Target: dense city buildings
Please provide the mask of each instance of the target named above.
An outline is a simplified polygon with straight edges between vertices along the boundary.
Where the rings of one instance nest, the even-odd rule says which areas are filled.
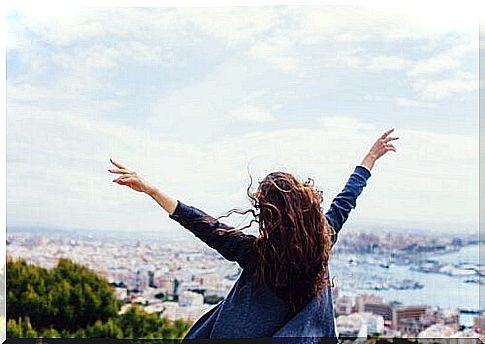
[[[172,320],[182,318],[194,321],[225,297],[242,271],[237,264],[225,260],[215,251],[196,240],[167,240],[139,237],[135,239],[127,237],[49,233],[31,233],[27,231],[7,232],[7,259],[23,258],[29,263],[49,268],[54,267],[60,257],[66,257],[89,268],[107,279],[113,287],[117,298],[124,303],[119,313],[125,312],[135,304],[141,305],[147,313],[154,313]],[[419,283],[408,278],[392,279],[389,272],[392,265],[404,266],[411,261],[414,269],[421,270],[415,273],[445,275],[451,278],[465,278],[480,284],[483,270],[479,264],[447,263],[431,259],[431,254],[438,255],[458,251],[466,245],[477,245],[474,237],[439,237],[385,233],[359,233],[352,236],[342,236],[331,259],[347,269],[354,268],[356,272],[350,282],[346,283],[348,279],[333,287],[333,299],[337,330],[341,336],[363,336],[440,337],[439,333],[454,337],[477,337],[485,331],[483,310],[471,310],[469,323],[462,321],[462,310],[435,307],[425,304],[406,304],[376,295],[379,290],[421,290]],[[370,267],[377,269],[375,274],[369,272]]]

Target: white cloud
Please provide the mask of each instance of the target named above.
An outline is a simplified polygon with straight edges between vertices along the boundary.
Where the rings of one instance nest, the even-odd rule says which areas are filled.
[[[453,77],[440,79],[433,79],[423,78],[416,80],[413,86],[423,99],[429,99],[434,100],[460,93],[474,91],[478,92],[479,83],[478,81],[478,77],[471,77],[458,75]]]
[[[305,34],[314,35],[331,34],[340,41],[353,42],[358,42],[374,40],[383,42],[410,39],[428,38],[452,32],[459,32],[468,35],[476,31],[478,27],[478,14],[471,8],[464,6],[457,6],[451,7],[443,5],[438,14],[435,8],[420,3],[420,7],[398,6],[308,6],[295,8],[295,12],[302,16],[302,27]]]
[[[150,204],[140,195],[132,194],[112,182],[113,176],[106,170],[111,167],[108,159],[111,157],[126,164],[130,167],[141,169],[159,183],[176,185],[182,171],[192,171],[197,164],[198,147],[171,143],[159,138],[151,139],[149,134],[118,123],[112,123],[99,119],[90,119],[81,113],[47,111],[34,107],[22,105],[9,105],[8,128],[7,139],[9,143],[8,152],[7,193],[9,213],[16,223],[88,228],[137,228],[142,217],[125,215],[131,211],[136,214],[143,206],[150,215]],[[152,222],[146,222],[146,228],[156,228],[155,214],[159,215],[158,209],[151,207]],[[180,171],[175,174],[168,166],[175,165]],[[181,179],[188,182],[189,177]]]
[[[175,9],[165,8],[150,9],[142,8],[78,8],[55,11],[39,12],[23,7],[12,10],[14,14],[7,21],[9,43],[7,53],[14,53],[22,58],[24,73],[28,71],[31,84],[34,78],[42,82],[51,76],[53,69],[57,75],[64,75],[66,84],[58,85],[60,89],[70,90],[72,84],[80,85],[82,90],[87,85],[103,85],[105,80],[97,74],[122,67],[129,63],[157,67],[174,65],[174,46],[180,46],[180,39],[186,44],[193,44],[193,32],[187,33],[184,20]]]
[[[291,78],[303,69],[309,70],[308,77],[322,66],[331,68],[349,63],[355,67],[373,71],[418,71],[409,78],[420,99],[397,98],[399,106],[428,107],[444,97],[476,89],[477,83],[473,73],[459,69],[462,60],[470,51],[465,45],[440,55],[416,59],[359,45],[371,41],[391,42],[403,38],[435,39],[448,32],[469,40],[469,24],[457,25],[454,16],[448,25],[422,26],[411,17],[392,11],[361,8],[311,7],[274,8],[189,9],[95,9],[64,16],[61,11],[53,16],[26,12],[8,22],[9,38],[8,55],[14,51],[26,63],[8,80],[7,147],[7,207],[9,221],[18,223],[134,230],[142,226],[147,229],[175,226],[150,199],[114,184],[107,170],[110,156],[134,169],[174,196],[215,213],[222,213],[234,205],[245,204],[244,189],[248,181],[246,169],[249,162],[254,177],[261,178],[273,169],[286,169],[302,177],[313,176],[325,191],[327,204],[343,185],[354,164],[358,163],[376,135],[383,129],[351,113],[346,117],[323,116],[302,128],[291,127],[270,131],[262,125],[274,121],[273,111],[285,105],[287,100],[305,96],[299,85],[315,79]],[[476,219],[477,189],[477,137],[399,129],[398,154],[390,154],[376,166],[372,179],[356,210],[356,217],[395,220],[469,222]],[[121,107],[130,96],[99,71],[111,72],[127,66],[126,61],[152,68],[170,66],[188,51],[196,54],[195,46],[206,39],[222,41],[225,56],[219,61],[210,61],[210,70],[185,83],[175,84],[141,110],[156,114],[152,122],[131,127],[121,118],[107,112]],[[201,144],[195,135],[183,141],[184,128],[177,127],[183,114],[183,121],[200,121],[208,131],[235,119],[259,124],[260,131]],[[266,76],[279,72],[291,86],[285,88]],[[239,56],[252,56],[254,64],[243,66]],[[451,76],[435,77],[444,71],[452,71]],[[270,99],[267,104],[260,104],[261,95]],[[269,70],[262,60],[277,67]],[[457,203],[463,210],[455,212]],[[103,90],[114,97],[103,96]]]
[[[465,55],[475,50],[478,54],[478,49],[473,49],[477,44],[455,46],[438,55],[428,58],[424,58],[413,60],[397,56],[373,55],[357,52],[351,55],[345,56],[342,60],[347,66],[360,71],[364,70],[371,71],[405,71],[410,78],[409,81],[419,98],[424,99],[438,99],[461,93],[478,90],[478,69],[475,74],[463,70],[462,60]],[[398,100],[403,105],[412,105],[409,102]],[[445,72],[452,72],[452,76],[445,75]],[[415,102],[414,105],[419,104]]]
[[[50,7],[47,12],[39,12],[20,7],[12,10],[15,15],[8,20],[8,24],[12,29],[12,34],[25,33],[35,33],[39,42],[51,44],[60,47],[70,47],[71,45],[103,37],[114,39],[124,39],[129,42],[134,41],[146,42],[155,36],[166,43],[171,42],[176,36],[170,36],[176,31],[187,38],[180,30],[184,27],[184,22],[178,11],[170,8],[73,8],[67,16],[63,10],[58,13],[54,10],[52,16]]]
[[[370,66],[369,67],[370,70],[399,70],[405,68],[408,64],[409,62],[402,58],[393,56],[379,56],[373,58]]]
[[[269,122],[274,120],[274,116],[269,112],[263,110],[255,106],[249,105],[245,105],[240,108],[232,113],[233,117],[243,121],[254,123],[262,123]]]
[[[361,54],[345,57],[343,61],[347,63],[347,65],[353,68],[360,69],[364,69],[370,71],[402,70],[408,67],[411,63],[410,61],[397,56],[387,56],[383,55],[379,56],[363,56]]]
[[[279,169],[290,171],[302,179],[311,176],[324,191],[327,207],[332,197],[340,190],[354,165],[358,163],[382,129],[353,117],[334,117],[321,119],[314,128],[292,128],[269,131],[260,131],[204,145],[174,143],[167,139],[155,137],[148,131],[72,114],[44,111],[28,106],[10,104],[8,121],[7,208],[9,221],[26,224],[39,224],[68,227],[103,228],[126,230],[146,229],[158,230],[162,227],[177,228],[150,199],[127,188],[112,183],[113,176],[107,172],[109,156],[125,164],[173,196],[218,215],[235,206],[248,206],[244,191],[248,181],[246,170],[248,166],[254,178],[259,180],[272,170]],[[396,134],[400,136],[397,154],[391,153],[377,163],[368,187],[359,201],[354,217],[380,219],[391,221],[436,221],[471,222],[475,219],[478,190],[478,138],[459,135],[439,134],[424,131],[398,130]],[[461,212],[456,212],[456,204],[460,204]],[[454,168],[449,168],[451,160]]]
[[[401,106],[415,108],[438,108],[437,104],[429,102],[426,102],[414,99],[410,99],[401,97],[397,97],[399,98],[396,98],[396,103]]]
[[[297,76],[314,73],[323,66],[341,66],[343,62],[353,68],[371,71],[407,71],[413,84],[417,77],[433,75],[450,70],[457,72],[464,56],[477,49],[478,34],[474,20],[476,15],[472,10],[452,7],[441,8],[439,15],[429,7],[412,8],[408,7],[396,8],[364,6],[299,6],[293,7],[195,8],[146,8],[62,9],[52,12],[18,7],[19,16],[7,20],[9,50],[18,50],[29,62],[31,72],[44,79],[50,65],[56,64],[74,78],[73,82],[82,85],[88,84],[82,79],[99,71],[120,67],[127,61],[155,66],[170,66],[180,58],[184,48],[200,41],[202,33],[218,39],[235,53],[266,61],[285,73],[293,73]],[[367,42],[383,43],[407,39],[421,39],[425,46],[450,33],[457,37],[448,51],[429,57],[425,56],[414,59],[407,56],[392,55],[363,44]],[[58,49],[47,53],[43,50],[46,43]],[[21,39],[30,33],[35,33],[36,40]],[[460,87],[445,86],[449,89],[470,89],[462,83]],[[452,18],[446,17],[442,13],[453,13]],[[90,41],[91,45],[86,47],[84,43]],[[67,90],[68,84],[60,87]],[[428,88],[418,86],[416,90]]]
[[[218,8],[185,8],[178,10],[183,16],[209,34],[224,40],[229,45],[248,44],[255,43],[258,38],[262,38],[269,31],[284,25],[283,16],[287,10],[283,8],[271,7],[220,7]]]
[[[284,71],[295,71],[297,68],[297,58],[291,55],[292,44],[287,37],[272,37],[256,43],[249,49],[249,56],[260,58],[266,60],[274,65]]]
[[[461,67],[462,57],[469,53],[474,52],[478,53],[478,46],[474,41],[472,44],[464,44],[456,46],[453,46],[444,52],[430,58],[419,61],[409,70],[409,75],[415,76],[441,73],[448,70],[456,70]]]
[[[437,73],[454,68],[459,66],[459,61],[451,56],[440,56],[424,61],[418,62],[410,72],[410,74],[432,74]]]

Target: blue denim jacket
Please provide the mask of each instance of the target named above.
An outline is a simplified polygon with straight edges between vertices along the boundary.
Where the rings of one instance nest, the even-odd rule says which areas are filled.
[[[190,222],[190,220],[207,214],[201,210],[178,201],[176,209],[170,217],[192,232],[197,237],[216,250],[228,260],[237,262],[242,267],[242,273],[225,299],[212,308],[193,325],[185,337],[186,339],[203,338],[266,338],[270,337],[327,338],[337,339],[332,301],[331,286],[322,289],[323,296],[320,301],[315,297],[308,302],[300,311],[289,320],[284,319],[289,307],[287,303],[272,292],[269,288],[261,293],[254,294],[252,286],[253,270],[249,268],[257,255],[249,249],[256,237],[230,227],[214,219],[211,223]],[[360,165],[355,167],[344,188],[334,199],[325,215],[330,225],[335,229],[336,233],[332,238],[333,245],[337,240],[338,234],[350,212],[356,205],[356,199],[361,193],[371,175],[368,169]]]

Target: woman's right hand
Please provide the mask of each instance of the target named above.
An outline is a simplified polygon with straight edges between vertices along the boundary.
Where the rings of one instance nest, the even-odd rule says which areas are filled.
[[[390,151],[396,152],[396,147],[391,143],[391,141],[399,139],[399,137],[390,137],[389,134],[393,132],[394,128],[388,130],[381,135],[376,141],[362,161],[361,165],[365,167],[370,171],[372,168],[376,160],[378,159],[386,153]]]
[[[133,171],[130,170],[121,164],[111,159],[110,158],[111,163],[117,167],[117,169],[108,169],[109,172],[116,174],[121,174],[121,176],[112,181],[120,185],[124,185],[128,186],[132,189],[139,192],[143,192],[149,194],[155,189],[152,185],[147,182]]]

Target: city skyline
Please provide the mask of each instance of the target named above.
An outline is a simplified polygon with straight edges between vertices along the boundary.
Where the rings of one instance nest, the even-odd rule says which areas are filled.
[[[342,238],[329,264],[332,280],[336,283],[332,287],[333,303],[338,331],[344,335],[359,330],[359,324],[353,324],[356,317],[381,317],[379,329],[368,333],[378,332],[384,335],[423,335],[433,331],[443,331],[445,324],[450,335],[465,337],[482,333],[485,310],[478,301],[479,288],[482,284],[479,276],[483,275],[482,267],[478,261],[478,239],[425,235],[385,234],[362,233]],[[100,232],[89,235],[54,235],[27,233],[8,233],[7,260],[11,264],[22,261],[30,265],[53,272],[58,264],[67,260],[84,267],[107,280],[112,286],[117,299],[123,302],[119,312],[124,313],[134,305],[141,305],[146,312],[173,320],[179,318],[196,320],[210,307],[220,301],[234,284],[242,270],[237,263],[224,260],[218,252],[198,241],[190,242],[155,240],[142,236],[137,241],[119,237],[104,238]],[[444,286],[437,290],[436,285]]]
[[[436,13],[426,9],[415,12],[382,7],[330,6],[313,7],[277,6],[237,8],[107,8],[40,11],[17,7],[7,10],[7,226],[40,226],[62,228],[90,228],[129,231],[181,231],[149,197],[111,182],[109,157],[129,167],[172,196],[217,216],[234,207],[248,207],[245,190],[249,182],[247,169],[257,181],[273,170],[286,170],[303,179],[312,177],[324,192],[324,207],[328,207],[375,138],[388,128],[396,128],[397,154],[390,153],[378,162],[346,225],[353,226],[369,223],[400,226],[416,223],[437,232],[447,224],[478,232],[478,17],[465,9],[453,8],[453,18],[446,17],[447,11]],[[227,220],[235,226],[241,218]]]

